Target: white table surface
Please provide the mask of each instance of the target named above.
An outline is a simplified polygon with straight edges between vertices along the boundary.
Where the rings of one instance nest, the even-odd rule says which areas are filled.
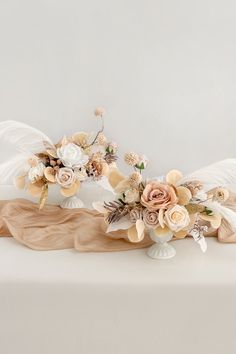
[[[208,239],[208,252],[203,254],[191,238],[173,242],[178,254],[174,259],[164,261],[152,260],[145,255],[145,250],[139,250],[115,253],[79,253],[73,250],[51,251],[40,252],[31,250],[19,244],[13,238],[0,238],[0,354],[7,354],[156,354],[215,354],[222,353],[226,354],[235,353],[236,347],[235,331],[236,319],[236,244],[219,244],[215,238]]]

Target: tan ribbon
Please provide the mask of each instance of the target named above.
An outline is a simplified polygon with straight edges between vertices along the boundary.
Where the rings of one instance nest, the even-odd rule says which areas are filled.
[[[126,231],[119,231],[106,233],[106,225],[102,215],[94,211],[83,209],[62,209],[58,206],[54,205],[46,205],[43,210],[38,210],[38,205],[27,200],[21,199],[6,201],[0,201],[0,236],[12,236],[19,242],[35,250],[54,250],[59,249],[74,248],[79,251],[90,252],[122,251],[147,247],[152,243],[147,234],[141,243],[130,243],[127,239]],[[224,220],[220,228],[216,231],[210,230],[208,236],[217,236],[220,242],[236,242],[236,232],[232,230],[229,224]],[[225,205],[236,211],[236,195],[232,193],[230,197]]]

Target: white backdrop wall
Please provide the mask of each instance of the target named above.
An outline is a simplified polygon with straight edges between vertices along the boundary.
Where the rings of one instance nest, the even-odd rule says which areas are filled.
[[[0,120],[11,119],[22,121],[41,129],[56,140],[63,135],[79,130],[96,129],[98,125],[92,114],[95,105],[103,105],[107,110],[106,133],[121,146],[120,152],[131,150],[145,153],[150,159],[150,174],[155,175],[163,173],[173,167],[189,171],[214,161],[236,155],[236,14],[236,2],[228,0],[99,0],[84,1],[80,0],[0,0]],[[7,152],[1,144],[1,151]]]

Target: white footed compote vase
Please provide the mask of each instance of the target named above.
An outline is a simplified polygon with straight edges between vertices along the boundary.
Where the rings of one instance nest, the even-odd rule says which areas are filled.
[[[61,204],[60,202],[60,207],[64,209],[74,209],[83,208],[84,206],[84,204],[81,199],[79,199],[75,194],[74,196],[68,197],[62,200]]]
[[[176,255],[176,251],[174,247],[168,243],[172,238],[173,237],[173,233],[169,230],[164,230],[163,228],[163,232],[158,234],[156,232],[154,229],[150,229],[149,232],[150,237],[155,243],[148,249],[147,254],[150,257],[154,259],[169,259],[175,256]]]

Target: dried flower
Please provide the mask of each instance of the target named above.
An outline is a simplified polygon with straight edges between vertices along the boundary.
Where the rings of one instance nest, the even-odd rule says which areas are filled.
[[[78,145],[83,148],[87,146],[88,144],[88,134],[85,132],[77,132],[79,133],[75,133],[72,138],[73,142],[77,144]]]
[[[126,153],[124,157],[124,161],[130,166],[134,166],[139,162],[139,158],[138,154],[137,154],[133,152],[128,152],[130,153]]]
[[[124,193],[124,199],[126,203],[135,203],[140,201],[140,194],[138,190],[134,188],[131,188],[127,190]]]
[[[95,110],[94,114],[96,115],[94,116],[101,117],[105,114],[105,109],[102,107],[97,107]]]
[[[142,177],[140,173],[138,172],[133,172],[133,173],[129,175],[128,180],[131,186],[135,186],[139,185],[142,181]]]
[[[106,153],[106,156],[105,154],[104,159],[107,163],[108,164],[112,164],[112,163],[117,161],[118,157],[118,156],[112,153]]]
[[[195,197],[198,192],[203,188],[203,184],[201,182],[197,181],[190,181],[192,182],[188,182],[183,185],[184,186],[189,189],[193,197]]]
[[[37,162],[39,163],[35,166],[30,168],[30,170],[28,172],[28,177],[30,181],[30,182],[34,183],[35,182],[39,179],[43,177],[45,168],[45,165],[41,162]]]
[[[101,134],[100,132],[97,138],[97,141],[98,145],[102,145],[102,146],[106,145],[107,141],[107,139],[105,135],[101,132]]]
[[[121,201],[116,201],[112,202],[105,202],[104,204],[104,208],[108,211],[108,215],[106,217],[108,224],[119,221],[120,219],[128,214],[128,209],[126,205]]]
[[[75,168],[74,170],[74,174],[75,174],[77,179],[80,181],[84,181],[88,176],[85,168],[83,167],[79,168]]]
[[[213,199],[217,201],[222,203],[226,201],[229,197],[229,191],[225,188],[217,188],[214,192],[214,194]]]
[[[92,160],[87,167],[88,175],[90,177],[97,178],[101,176],[103,171],[103,165],[101,161],[97,160]]]

